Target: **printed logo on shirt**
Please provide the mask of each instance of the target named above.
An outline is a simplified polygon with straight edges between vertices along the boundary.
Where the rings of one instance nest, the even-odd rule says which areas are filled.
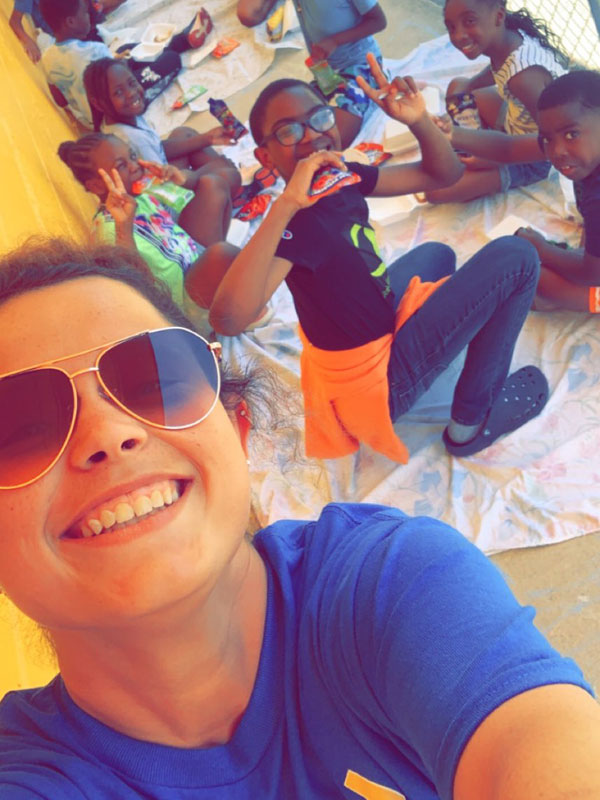
[[[281,238],[285,240],[290,240],[294,237],[291,231],[287,229],[285,229],[283,233]]]
[[[363,253],[365,260],[365,265],[369,265],[369,274],[377,281],[380,286],[383,296],[386,297],[390,294],[391,290],[386,264],[381,257],[374,230],[369,226],[364,226],[355,222],[351,227],[348,233],[352,245]]]
[[[344,787],[349,789],[365,800],[408,800],[404,795],[395,790],[369,780],[352,770],[348,770],[345,778]]]

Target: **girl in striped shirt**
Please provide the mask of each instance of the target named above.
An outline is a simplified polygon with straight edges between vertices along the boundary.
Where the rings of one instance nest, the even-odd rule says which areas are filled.
[[[462,139],[460,110],[465,108],[470,117],[470,124],[502,131],[508,137],[518,137],[527,134],[537,134],[536,105],[541,92],[554,78],[564,73],[567,61],[543,23],[534,19],[524,10],[509,12],[506,8],[506,0],[446,0],[444,11],[445,21],[452,43],[471,61],[484,54],[490,59],[489,65],[471,79],[459,78],[450,81],[447,92],[447,102],[459,111],[458,125],[451,127],[452,143],[458,149],[469,154],[468,142]],[[546,178],[551,166],[549,161],[507,164],[468,156],[463,157],[468,169],[454,186],[426,193],[430,202],[460,202],[530,184]],[[468,138],[473,141],[473,132],[469,131]]]

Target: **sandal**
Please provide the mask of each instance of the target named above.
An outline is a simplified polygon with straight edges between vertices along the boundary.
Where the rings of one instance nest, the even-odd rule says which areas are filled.
[[[548,400],[549,390],[546,378],[537,367],[530,365],[518,370],[506,379],[499,395],[492,406],[484,423],[474,438],[462,444],[456,443],[449,437],[447,427],[443,433],[443,441],[447,451],[454,456],[463,457],[472,455],[488,447],[500,437],[517,429],[540,413]]]

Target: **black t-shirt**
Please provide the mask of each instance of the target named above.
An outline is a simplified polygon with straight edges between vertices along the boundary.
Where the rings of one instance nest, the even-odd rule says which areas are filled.
[[[583,218],[585,233],[585,252],[595,257],[600,257],[600,166],[587,177],[581,181],[575,182],[574,186],[577,206]]]
[[[314,205],[297,213],[290,222],[276,250],[276,255],[294,262],[286,281],[292,294],[300,323],[310,342],[317,347],[327,350],[341,350],[357,347],[393,331],[395,315],[394,301],[385,265],[378,251],[374,233],[368,221],[368,207],[364,197],[372,192],[377,181],[379,169],[350,162],[347,167],[361,176],[361,182],[345,188],[320,200]]]

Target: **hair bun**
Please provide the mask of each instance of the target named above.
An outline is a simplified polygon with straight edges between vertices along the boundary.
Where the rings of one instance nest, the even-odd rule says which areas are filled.
[[[72,141],[65,141],[60,144],[58,148],[58,155],[65,164],[69,165],[69,161],[72,150],[76,143]]]

